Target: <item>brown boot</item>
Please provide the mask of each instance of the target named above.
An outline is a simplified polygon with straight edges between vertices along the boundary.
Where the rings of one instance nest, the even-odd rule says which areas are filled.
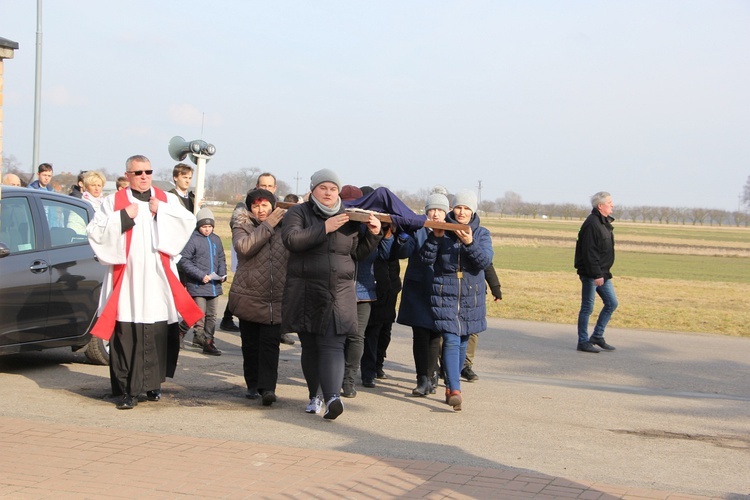
[[[462,397],[460,391],[451,391],[447,403],[453,407],[454,411],[462,411]]]
[[[203,353],[209,355],[220,356],[223,352],[217,348],[214,343],[213,340],[212,340],[203,345]]]

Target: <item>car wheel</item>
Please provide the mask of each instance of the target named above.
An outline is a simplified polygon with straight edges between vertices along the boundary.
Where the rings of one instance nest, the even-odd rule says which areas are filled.
[[[106,341],[97,337],[92,337],[85,351],[85,356],[91,363],[101,365],[109,365],[109,351],[110,345],[109,341]]]

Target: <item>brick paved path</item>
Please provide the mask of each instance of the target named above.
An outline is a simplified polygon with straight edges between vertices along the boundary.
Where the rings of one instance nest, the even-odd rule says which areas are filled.
[[[515,470],[457,466],[438,462],[380,458],[334,451],[322,451],[266,445],[242,441],[222,440],[57,424],[21,419],[0,417],[0,497],[13,499],[70,498],[173,498],[178,497],[237,498],[559,498],[606,499],[613,498],[686,499],[709,498],[668,492],[570,480],[537,473]]]

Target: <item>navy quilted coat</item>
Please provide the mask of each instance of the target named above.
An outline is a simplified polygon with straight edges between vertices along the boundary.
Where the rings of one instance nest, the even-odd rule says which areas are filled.
[[[462,243],[452,231],[446,231],[444,237],[437,239],[431,231],[420,251],[420,259],[424,264],[433,266],[434,273],[431,291],[431,303],[435,330],[444,333],[453,333],[462,336],[486,331],[486,287],[484,269],[492,262],[493,254],[491,236],[488,230],[480,225],[479,217],[474,213],[469,224],[472,230],[473,242],[467,246]],[[445,222],[456,222],[450,212]]]

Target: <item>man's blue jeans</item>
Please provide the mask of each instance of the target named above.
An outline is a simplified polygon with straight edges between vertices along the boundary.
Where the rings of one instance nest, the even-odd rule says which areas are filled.
[[[594,283],[594,279],[589,278],[579,275],[582,284],[581,305],[578,320],[578,342],[583,343],[589,341],[588,330],[588,325],[590,316],[594,309],[595,297],[595,293],[600,296],[604,305],[599,315],[591,338],[602,338],[604,335],[604,331],[613,313],[617,307],[618,303],[614,288],[611,280],[605,280],[603,285],[597,287]]]
[[[456,390],[460,391],[460,373],[464,363],[468,343],[469,335],[460,336],[453,333],[442,333],[443,339],[442,364],[445,374],[446,387],[450,388],[450,390]]]

